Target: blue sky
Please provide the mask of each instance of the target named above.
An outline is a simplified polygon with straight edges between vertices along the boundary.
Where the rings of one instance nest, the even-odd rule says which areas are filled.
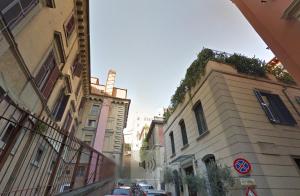
[[[168,105],[169,101],[180,81],[184,77],[187,67],[191,64],[203,47],[206,47],[231,53],[237,52],[251,57],[255,56],[268,61],[274,56],[261,39],[233,3],[229,0],[90,0],[91,56],[92,75],[99,77],[101,82],[105,82],[106,76],[109,69],[114,69],[117,73],[116,87],[128,89],[128,96],[132,101],[130,112],[130,117],[135,112],[153,114],[160,108]]]

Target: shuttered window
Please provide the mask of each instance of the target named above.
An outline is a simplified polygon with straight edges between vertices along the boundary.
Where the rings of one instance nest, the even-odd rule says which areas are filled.
[[[82,69],[83,69],[83,65],[84,64],[80,63],[79,56],[77,56],[73,63],[73,65],[71,67],[72,72],[73,76],[76,75],[74,76],[80,77]]]
[[[35,81],[38,87],[41,91],[44,97],[47,98],[48,98],[53,88],[55,83],[57,80],[59,76],[59,69],[57,66],[56,60],[53,51],[51,51],[45,61],[42,65],[39,71],[35,77]]]
[[[181,132],[183,145],[184,145],[188,144],[188,140],[187,135],[185,123],[183,119],[179,122],[180,129],[181,127]]]
[[[75,92],[76,98],[78,97],[82,84],[81,79],[80,82],[79,82]]]
[[[300,170],[300,158],[294,158],[294,160],[299,170]]]
[[[0,0],[0,10],[2,15],[5,22],[9,27],[13,27],[23,18],[24,18],[29,11],[38,4],[38,0]]]
[[[60,121],[63,115],[67,104],[69,99],[69,95],[67,95],[64,93],[65,91],[63,88],[62,91],[60,93],[59,97],[58,97],[53,109],[52,114],[54,117],[56,121]]]
[[[66,59],[66,55],[65,54],[63,42],[61,33],[56,31],[54,34],[54,39],[57,50],[59,55],[60,61],[61,63],[65,63]]]
[[[194,108],[193,108],[197,123],[199,135],[200,135],[207,131],[207,126],[203,110],[201,102],[199,100],[199,102],[195,104]]]
[[[70,112],[69,111],[64,122],[63,127],[63,131],[67,132],[65,133],[69,132],[70,127],[72,120],[72,116]]]
[[[271,122],[276,124],[293,125],[297,124],[295,120],[289,111],[286,107],[279,95],[263,92],[257,90],[253,90],[261,106],[268,118]]]
[[[67,40],[70,38],[75,28],[75,18],[73,14],[72,14],[65,24],[65,31]]]
[[[46,0],[46,3],[47,7],[54,8],[55,8],[55,0]]]
[[[170,132],[169,137],[170,137],[171,145],[172,155],[176,154],[175,153],[175,148],[174,137],[173,132]]]

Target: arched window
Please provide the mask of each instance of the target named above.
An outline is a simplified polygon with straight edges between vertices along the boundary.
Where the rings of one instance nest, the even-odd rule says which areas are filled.
[[[212,195],[225,195],[225,190],[224,192],[223,184],[220,179],[219,173],[217,172],[218,170],[215,157],[213,154],[206,154],[202,159],[203,162],[205,163],[207,171],[207,175],[210,186],[210,189],[212,193]]]
[[[183,146],[184,146],[188,144],[188,140],[187,135],[185,123],[183,119],[182,118],[179,122],[179,125],[181,129],[181,131]]]
[[[195,116],[197,122],[199,135],[201,135],[205,132],[207,131],[207,126],[205,118],[204,113],[201,102],[199,101],[194,105],[193,109]]]

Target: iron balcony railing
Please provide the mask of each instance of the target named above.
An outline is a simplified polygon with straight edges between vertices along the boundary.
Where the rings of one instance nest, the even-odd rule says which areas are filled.
[[[115,165],[113,161],[78,139],[69,135],[66,131],[61,129],[53,122],[48,119],[40,119],[14,104],[9,97],[0,95],[0,195],[54,195],[61,192],[69,191],[96,182],[100,182],[110,178],[114,177]]]

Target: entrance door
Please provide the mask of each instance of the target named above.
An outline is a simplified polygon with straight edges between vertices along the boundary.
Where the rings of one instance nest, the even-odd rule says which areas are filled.
[[[190,166],[184,169],[185,170],[185,174],[187,175],[191,175],[194,176],[194,171],[193,166]],[[197,192],[195,192],[191,191],[189,185],[188,188],[189,196],[197,196]]]
[[[180,187],[179,178],[178,171],[176,170],[173,171],[175,186],[175,190],[176,196],[180,196]]]

